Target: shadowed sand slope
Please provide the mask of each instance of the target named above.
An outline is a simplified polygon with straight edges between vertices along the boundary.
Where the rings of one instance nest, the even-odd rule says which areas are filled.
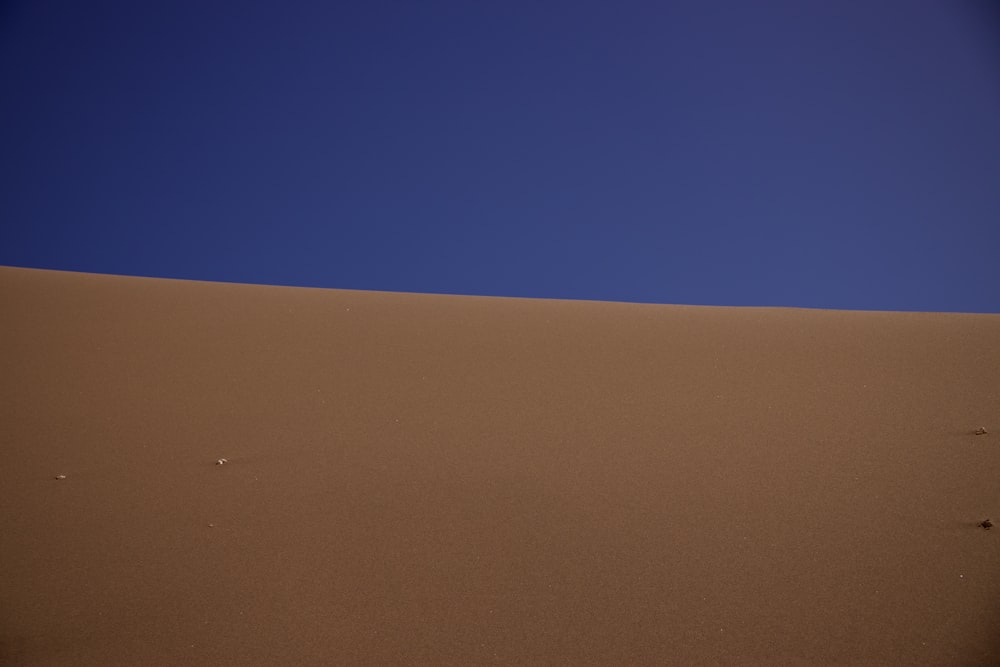
[[[0,665],[1000,665],[1000,531],[976,525],[988,517],[1000,521],[1000,316],[689,307],[380,293],[202,283],[0,268]]]

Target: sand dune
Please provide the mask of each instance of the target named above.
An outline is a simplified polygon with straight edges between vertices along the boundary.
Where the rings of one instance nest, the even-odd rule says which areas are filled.
[[[0,665],[1000,665],[1000,530],[976,525],[1000,517],[1000,316],[692,307],[422,295],[217,284],[4,268],[0,270]]]

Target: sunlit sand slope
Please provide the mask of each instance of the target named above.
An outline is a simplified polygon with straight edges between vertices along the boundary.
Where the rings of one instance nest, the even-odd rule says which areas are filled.
[[[2,268],[0,286],[0,665],[701,665],[1000,665],[1000,532],[978,524],[1000,518],[1000,316],[691,307],[422,295],[215,284]]]

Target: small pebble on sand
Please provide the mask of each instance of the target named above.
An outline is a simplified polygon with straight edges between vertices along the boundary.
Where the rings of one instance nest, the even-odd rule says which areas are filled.
[[[980,428],[975,429],[974,434],[977,435],[984,435],[988,433],[987,429],[983,427],[978,427]]]
[[[223,465],[228,463],[228,459],[225,458],[221,458],[216,461],[216,465]]]
[[[66,475],[63,475],[62,474],[55,476],[55,479],[58,480],[64,480],[66,479]]]

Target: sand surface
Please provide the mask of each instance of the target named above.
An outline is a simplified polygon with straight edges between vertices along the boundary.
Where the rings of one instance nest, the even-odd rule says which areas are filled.
[[[692,307],[401,294],[204,283],[0,268],[0,665],[458,665],[1000,665],[1000,530],[976,525],[988,517],[1000,523],[1000,316]]]

